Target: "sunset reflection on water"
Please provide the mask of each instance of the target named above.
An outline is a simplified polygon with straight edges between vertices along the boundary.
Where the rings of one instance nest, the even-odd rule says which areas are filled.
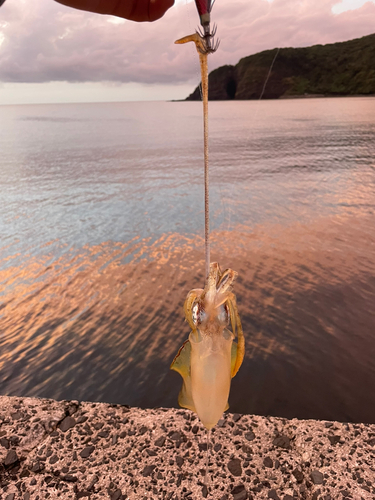
[[[0,233],[0,394],[113,402],[145,407],[176,406],[181,378],[168,367],[189,332],[183,313],[183,303],[188,291],[204,285],[202,130],[201,103],[121,103],[0,107],[1,176]],[[245,362],[231,384],[230,407],[232,411],[293,417],[375,422],[375,401],[372,394],[375,383],[375,98],[350,98],[255,102],[210,102],[210,123],[212,259],[239,272],[234,288],[246,340]]]
[[[169,234],[153,242],[136,238],[127,244],[111,242],[75,249],[54,260],[51,256],[29,258],[20,266],[11,266],[0,273],[3,291],[0,325],[2,331],[0,365],[2,375],[1,392],[93,400],[102,400],[141,406],[175,406],[180,380],[167,369],[178,348],[190,332],[183,318],[183,301],[188,291],[203,284],[202,239]],[[246,338],[246,357],[242,368],[233,382],[230,402],[233,411],[308,417],[341,418],[347,420],[371,420],[375,404],[364,398],[375,382],[373,330],[374,326],[373,300],[375,296],[375,259],[370,249],[375,249],[374,217],[364,217],[360,219],[320,219],[309,225],[256,227],[252,231],[244,226],[213,233],[212,255],[222,266],[235,268],[239,274],[235,289]],[[337,398],[337,405],[326,404],[331,398]]]

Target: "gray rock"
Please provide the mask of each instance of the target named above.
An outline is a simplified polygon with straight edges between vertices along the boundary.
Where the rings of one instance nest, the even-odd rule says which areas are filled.
[[[5,500],[14,500],[15,496],[15,493],[12,493],[8,494],[5,498]]]
[[[11,413],[11,418],[14,420],[18,420],[22,419],[24,415],[23,414],[22,412],[18,412],[18,411],[14,413]]]
[[[160,447],[164,446],[166,438],[164,437],[166,436],[160,436],[155,442],[155,446]]]
[[[242,484],[240,484],[233,488],[232,492],[231,492],[233,496],[233,500],[246,500],[248,497],[248,495],[244,485]]]
[[[65,432],[76,425],[76,422],[74,418],[70,416],[68,416],[64,418],[60,424],[59,427],[62,432]]]
[[[9,440],[5,438],[1,438],[0,441],[0,445],[5,448],[9,450],[10,444]]]
[[[276,436],[273,441],[273,445],[279,447],[286,449],[289,449],[290,447],[290,438],[284,435],[278,435],[280,436]]]
[[[87,489],[88,489],[88,491],[92,490],[95,484],[99,481],[99,477],[96,475],[94,475],[90,483],[90,484]]]
[[[88,458],[94,450],[96,448],[93,446],[89,446],[85,448],[80,452],[81,459],[82,458]]]
[[[319,484],[323,484],[323,479],[324,481],[323,475],[320,471],[316,470],[313,470],[310,475],[310,477],[312,481],[315,485]]]
[[[335,445],[340,441],[341,437],[342,436],[336,435],[329,435],[328,438],[331,444],[331,445]]]
[[[276,490],[274,489],[270,489],[272,490],[269,490],[268,494],[268,498],[275,500],[280,500],[279,495],[278,497]]]
[[[248,432],[246,432],[244,436],[248,441],[251,441],[255,439],[255,435],[254,432],[250,431]]]
[[[239,484],[233,488],[231,492],[232,494],[233,495],[238,493],[245,489],[245,488],[244,484],[241,483]]]
[[[263,465],[268,468],[272,468],[273,466],[273,462],[271,458],[267,456],[268,457],[265,457],[263,461]]]
[[[156,466],[154,465],[148,465],[146,466],[145,466],[142,472],[142,476],[145,477],[147,477],[151,475]]]
[[[111,497],[110,495],[111,500],[119,500],[122,495],[122,493],[120,489],[116,489],[111,495]]]
[[[170,433],[169,437],[171,437],[169,438],[175,441],[178,441],[182,439],[182,437],[180,433],[176,431],[171,433]]]
[[[232,475],[235,476],[240,476],[242,475],[242,471],[241,462],[239,459],[233,459],[228,462],[228,468]]]
[[[61,480],[63,481],[70,482],[77,482],[78,480],[79,479],[75,476],[68,474],[64,476],[61,476]]]
[[[58,462],[59,460],[58,456],[56,454],[52,455],[48,462],[52,465]]]
[[[4,463],[5,466],[7,467],[14,464],[18,461],[18,457],[16,452],[14,451],[16,450],[9,450],[9,451],[6,456]]]
[[[304,479],[304,477],[303,472],[296,468],[292,472],[293,475],[296,479],[298,483],[302,483]]]
[[[31,472],[37,473],[41,472],[44,468],[44,466],[41,462],[37,461],[31,468]]]
[[[234,495],[233,496],[233,500],[245,500],[249,497],[248,496],[246,489],[243,490]]]

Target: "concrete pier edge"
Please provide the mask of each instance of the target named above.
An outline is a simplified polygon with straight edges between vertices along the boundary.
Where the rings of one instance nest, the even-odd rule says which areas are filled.
[[[375,424],[330,422],[313,420],[301,420],[226,413],[212,432],[208,487],[204,483],[206,456],[206,433],[196,415],[188,410],[159,408],[155,409],[142,409],[110,404],[20,397],[0,396],[0,500],[58,499],[155,499],[170,500],[210,498],[215,500],[278,499],[334,500],[338,499],[375,500]]]

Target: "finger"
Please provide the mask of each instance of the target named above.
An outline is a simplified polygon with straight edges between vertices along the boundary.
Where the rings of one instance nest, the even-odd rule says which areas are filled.
[[[154,21],[162,17],[169,8],[174,4],[174,0],[55,0],[64,5],[82,10],[111,15],[139,22],[148,21]]]
[[[125,1],[123,0],[117,2],[117,4],[111,13],[114,15],[139,22],[148,21],[154,21],[162,17],[169,8],[174,4],[174,0],[129,0]],[[108,3],[103,0],[104,3]]]

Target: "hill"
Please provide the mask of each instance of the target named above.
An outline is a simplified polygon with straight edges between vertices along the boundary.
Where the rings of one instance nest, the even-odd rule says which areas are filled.
[[[368,95],[375,94],[375,33],[361,38],[339,43],[323,45],[316,45],[304,48],[282,48],[277,55],[262,98],[271,99],[310,95],[340,96],[351,95]],[[209,100],[235,100],[259,99],[277,49],[264,51],[241,59],[236,66],[228,65],[217,68],[209,74]],[[186,100],[200,100],[199,86]]]

